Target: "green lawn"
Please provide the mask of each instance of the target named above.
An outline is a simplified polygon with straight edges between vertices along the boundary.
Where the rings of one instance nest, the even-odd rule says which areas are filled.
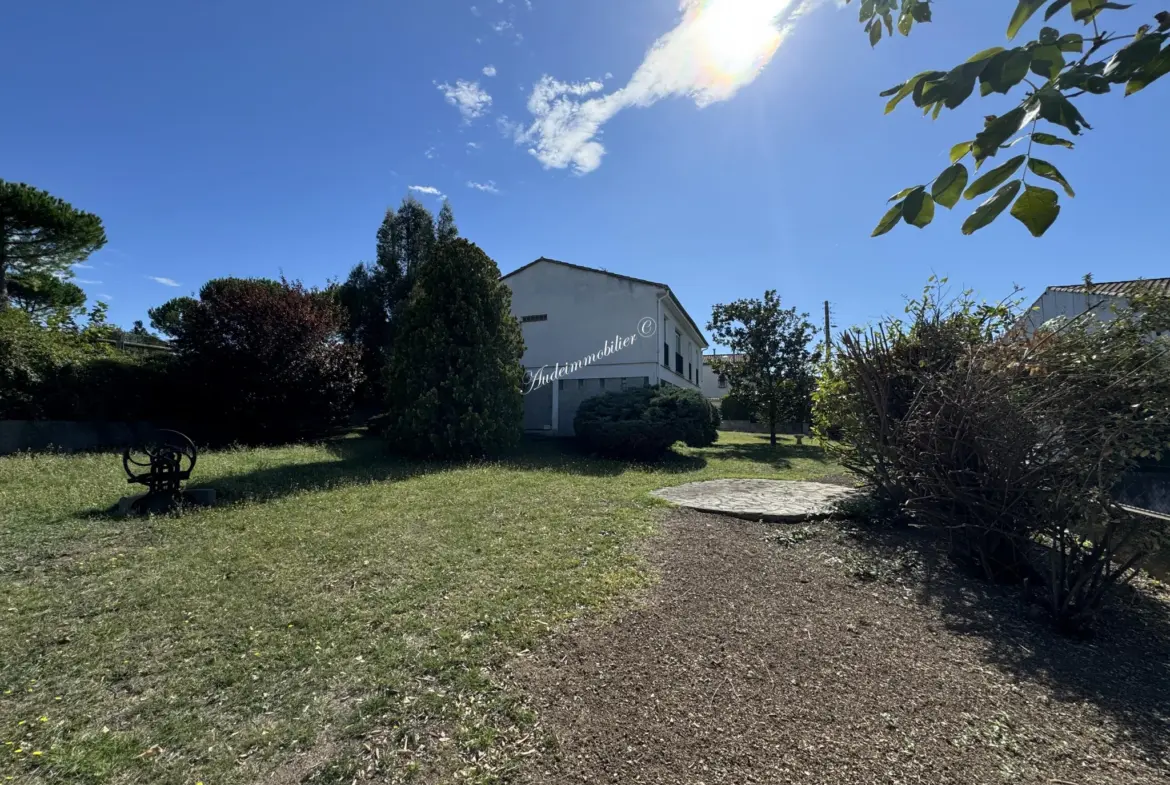
[[[647,468],[582,458],[561,442],[532,442],[501,463],[451,466],[409,464],[385,457],[377,440],[353,436],[318,445],[224,451],[201,455],[193,486],[217,488],[223,505],[207,510],[151,519],[117,519],[105,511],[130,490],[116,455],[0,457],[0,780],[84,783],[295,783],[315,771],[315,782],[349,782],[362,771],[379,780],[495,782],[537,745],[525,710],[493,677],[500,665],[560,622],[611,605],[650,580],[631,545],[654,530],[661,508],[646,492],[664,485],[721,477],[813,478],[839,472],[814,446],[769,448],[760,436],[725,433],[712,448],[688,450],[663,465]]]

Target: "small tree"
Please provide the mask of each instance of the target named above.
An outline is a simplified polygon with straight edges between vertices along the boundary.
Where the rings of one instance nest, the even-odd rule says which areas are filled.
[[[518,322],[511,314],[511,292],[500,280],[498,265],[473,243],[460,239],[439,244],[431,258],[417,268],[411,295],[395,320],[395,339],[388,370],[388,393],[385,434],[395,450],[422,457],[467,458],[493,453],[518,441],[522,428],[523,341]]]
[[[10,275],[48,274],[65,272],[71,264],[83,260],[106,243],[106,236],[100,219],[95,215],[78,210],[66,202],[46,192],[22,183],[11,183],[0,180],[0,312],[9,308],[8,280]]]
[[[148,315],[152,327],[157,331],[172,338],[178,336],[182,331],[182,327],[185,314],[198,307],[199,301],[191,297],[178,297],[168,301],[162,305],[148,310]]]
[[[818,358],[808,349],[817,331],[808,320],[808,314],[797,314],[795,308],[783,309],[775,290],[768,290],[762,299],[742,299],[729,304],[714,305],[712,318],[708,325],[716,342],[728,346],[737,358],[711,357],[711,366],[714,373],[725,375],[736,396],[769,421],[771,445],[776,445],[777,425],[782,422],[807,422],[811,411],[811,397],[814,385],[814,366]]]

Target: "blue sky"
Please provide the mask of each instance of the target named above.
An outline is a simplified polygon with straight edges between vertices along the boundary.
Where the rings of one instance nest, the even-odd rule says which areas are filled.
[[[1013,98],[976,99],[932,123],[909,103],[886,117],[878,92],[924,69],[950,67],[983,48],[1001,43],[1014,2],[937,4],[933,23],[871,49],[857,22],[856,5],[778,0],[709,0],[714,4],[750,6],[752,25],[734,12],[709,41],[689,23],[678,0],[430,0],[426,2],[266,0],[163,3],[125,0],[106,3],[9,3],[0,14],[0,52],[19,67],[0,83],[2,178],[34,184],[104,218],[110,244],[75,273],[90,296],[110,300],[112,320],[127,325],[151,307],[217,276],[289,276],[318,286],[371,256],[381,215],[416,185],[448,196],[461,230],[509,271],[541,255],[669,283],[701,326],[714,304],[778,288],[783,300],[817,316],[826,298],[842,327],[894,311],[935,272],[997,300],[1018,283],[1033,297],[1052,283],[1165,276],[1167,79],[1128,100],[1116,94],[1084,101],[1082,110],[1093,127],[1072,151],[1045,149],[1078,191],[1044,238],[1034,239],[1009,215],[969,238],[958,227],[975,203],[964,202],[923,231],[903,225],[882,238],[869,238],[889,195],[943,170],[950,145],[971,138],[985,114],[1005,111]],[[1162,7],[1146,1],[1113,17],[1130,30]],[[1062,31],[1080,30],[1063,14],[1055,20]],[[416,192],[436,212],[441,197]],[[781,10],[775,26],[754,19]]]

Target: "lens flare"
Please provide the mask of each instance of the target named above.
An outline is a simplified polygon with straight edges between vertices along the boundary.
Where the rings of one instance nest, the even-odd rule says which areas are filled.
[[[718,81],[739,82],[754,75],[768,63],[784,39],[776,25],[777,17],[791,3],[777,0],[703,0],[690,8],[697,53],[703,68]]]

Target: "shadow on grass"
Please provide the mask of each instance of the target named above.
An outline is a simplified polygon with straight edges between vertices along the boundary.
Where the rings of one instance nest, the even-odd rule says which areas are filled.
[[[500,457],[487,461],[446,462],[413,460],[394,455],[382,439],[362,432],[329,438],[320,444],[336,459],[330,460],[266,466],[248,471],[212,476],[196,474],[187,487],[212,489],[216,491],[217,505],[269,501],[299,492],[328,490],[351,485],[400,481],[432,472],[485,464],[523,471],[543,471],[597,477],[612,477],[637,468],[667,473],[685,473],[697,471],[707,466],[706,458],[672,452],[661,460],[651,463],[631,463],[592,457],[581,452],[573,440],[536,437],[526,437],[519,445]],[[114,508],[87,511],[89,516],[111,516],[117,514]]]
[[[775,446],[771,445],[769,435],[765,434],[749,434],[750,442],[732,442],[718,441],[710,447],[704,448],[705,453],[714,458],[749,461],[769,465],[778,470],[791,468],[793,459],[824,460],[824,450],[808,438],[805,444],[797,445],[790,438],[781,440],[778,436],[778,442]]]
[[[986,644],[983,657],[994,666],[1017,677],[1047,684],[1058,702],[1089,702],[1115,719],[1129,739],[1155,758],[1164,759],[1170,752],[1170,604],[1128,587],[1106,601],[1092,639],[1078,640],[1057,633],[1035,606],[1030,606],[1019,589],[993,586],[964,575],[950,562],[944,540],[927,529],[859,526],[851,529],[852,536],[883,563],[915,566],[901,574],[916,590],[919,603],[940,609],[947,628],[960,635],[980,637]],[[1052,709],[1062,711],[1057,702]]]

